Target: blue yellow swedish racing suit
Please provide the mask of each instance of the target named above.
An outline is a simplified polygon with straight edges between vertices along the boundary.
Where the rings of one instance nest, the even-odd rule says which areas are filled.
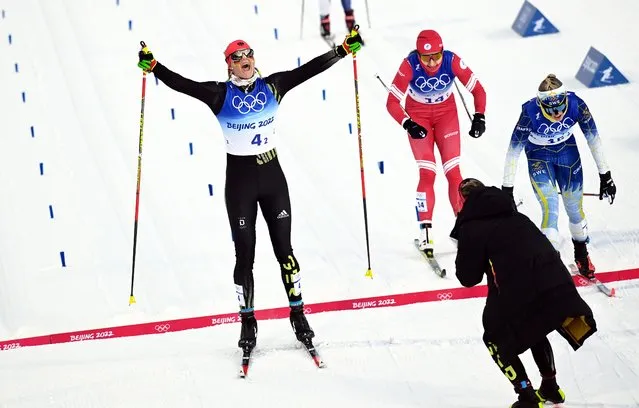
[[[580,156],[573,132],[574,126],[578,123],[586,139],[600,174],[605,173],[610,170],[604,156],[601,141],[593,118],[585,102],[574,93],[567,91],[567,111],[561,120],[554,121],[548,117],[538,104],[537,98],[533,98],[522,105],[521,115],[513,132],[506,158],[504,171],[503,186],[511,188],[514,184],[518,158],[522,150],[525,150],[531,183],[537,198],[542,207],[542,218],[541,229],[557,250],[559,249],[558,218],[558,196],[560,192],[569,220],[570,232],[574,241],[583,242],[588,240],[587,224],[582,206],[583,190],[583,176]]]

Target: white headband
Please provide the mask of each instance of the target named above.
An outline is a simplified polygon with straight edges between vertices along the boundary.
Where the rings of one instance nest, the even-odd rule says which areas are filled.
[[[564,95],[566,94],[566,90],[563,84],[558,88],[553,90],[545,91],[539,91],[537,95],[538,99],[541,101],[554,96]]]

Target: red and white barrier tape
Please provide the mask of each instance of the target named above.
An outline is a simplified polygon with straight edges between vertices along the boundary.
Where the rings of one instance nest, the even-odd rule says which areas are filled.
[[[235,312],[206,316],[144,323],[47,335],[3,341],[0,341],[0,351],[25,347],[93,340],[174,332],[191,329],[196,329],[239,322],[239,314]],[[406,305],[410,304],[485,297],[488,289],[485,285],[469,288],[453,288],[419,292],[326,302],[305,305],[306,314],[334,311],[352,310]],[[602,282],[622,281],[639,278],[639,268],[617,271],[598,273],[597,277]],[[289,318],[289,307],[283,307],[255,311],[256,319],[261,320]],[[590,283],[580,277],[574,277],[575,285],[584,287]]]

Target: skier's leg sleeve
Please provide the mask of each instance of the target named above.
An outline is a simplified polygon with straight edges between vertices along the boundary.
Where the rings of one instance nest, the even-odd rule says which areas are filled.
[[[428,133],[427,138],[421,139],[413,139],[407,133],[407,137],[419,171],[419,179],[416,191],[416,205],[418,221],[432,221],[432,215],[435,203],[434,185],[436,173],[436,164],[434,150],[434,143],[433,130],[430,119],[416,116],[412,118],[427,129]]]
[[[256,234],[255,227],[257,212],[257,201],[251,192],[250,188],[234,189],[237,184],[227,178],[227,184],[225,188],[225,198],[228,217],[234,243],[236,260],[234,271],[234,281],[239,305],[242,310],[251,310],[254,306],[254,291],[253,266],[255,255]]]
[[[583,209],[583,176],[582,165],[579,153],[575,144],[567,144],[558,155],[557,179],[562,195],[562,199],[569,221],[569,225],[572,238],[577,241],[583,242],[588,240],[588,232],[586,218]]]
[[[291,242],[292,212],[289,193],[286,179],[280,167],[279,162],[269,163],[269,179],[265,181],[266,193],[259,198],[260,206],[267,225],[274,253],[280,266],[281,276],[290,304],[295,305],[302,303],[300,266],[293,253]]]
[[[531,183],[537,199],[541,206],[542,210],[542,220],[540,228],[557,250],[559,245],[558,220],[558,194],[556,184],[554,165],[543,157],[538,158],[531,153],[528,157],[528,167]]]
[[[318,0],[319,2],[320,17],[325,16],[330,14],[330,6],[331,0]]]
[[[448,182],[448,190],[449,200],[454,213],[457,214],[461,209],[461,202],[458,188],[462,178],[460,170],[460,137],[459,122],[456,109],[452,109],[438,118],[437,122],[434,126],[434,138],[441,157],[443,170]]]

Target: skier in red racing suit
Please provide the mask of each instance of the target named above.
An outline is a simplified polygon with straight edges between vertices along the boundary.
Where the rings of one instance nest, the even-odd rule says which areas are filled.
[[[460,156],[460,140],[458,116],[453,88],[455,77],[473,94],[475,112],[469,135],[476,138],[481,136],[485,130],[485,116],[486,94],[483,87],[473,72],[458,55],[451,51],[444,50],[441,37],[435,30],[424,30],[419,33],[416,42],[416,47],[402,62],[393,80],[387,101],[387,109],[393,118],[407,131],[411,148],[419,169],[419,182],[417,187],[416,202],[420,232],[419,249],[431,255],[433,251],[432,241],[429,237],[435,200],[434,187],[436,169],[434,146],[436,144],[441,156],[443,167],[449,186],[449,200],[456,216],[460,209],[458,186],[462,179],[459,166]],[[406,95],[405,110],[400,104]]]

